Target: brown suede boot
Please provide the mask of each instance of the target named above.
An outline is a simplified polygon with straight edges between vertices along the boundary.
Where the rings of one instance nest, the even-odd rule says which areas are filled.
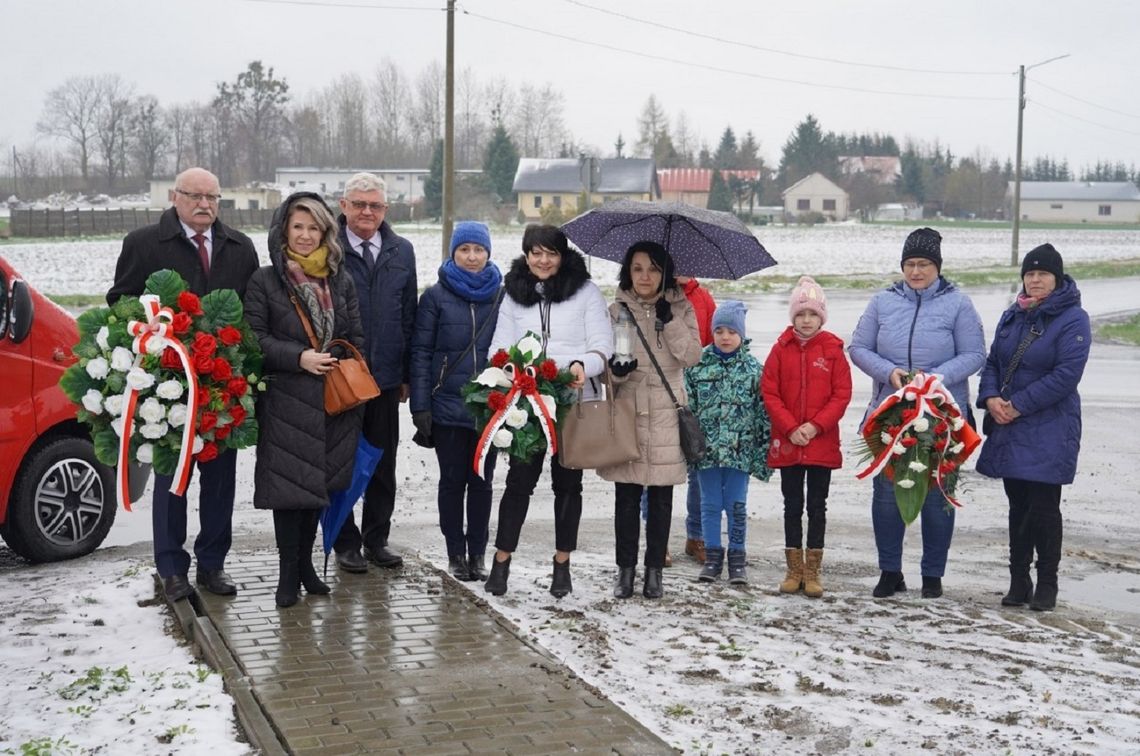
[[[780,593],[795,593],[799,591],[801,587],[804,575],[804,567],[803,550],[796,548],[786,548],[785,552],[787,567],[786,575],[779,587]]]
[[[689,556],[693,557],[698,563],[704,564],[706,557],[706,551],[703,539],[686,539],[684,553]]]
[[[823,554],[823,549],[807,549],[803,572],[804,588],[804,594],[809,597],[818,598],[823,595],[823,588],[820,582],[820,573]]]

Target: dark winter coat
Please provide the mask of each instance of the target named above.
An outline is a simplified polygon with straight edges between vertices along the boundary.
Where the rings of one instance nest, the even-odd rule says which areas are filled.
[[[984,409],[986,399],[1001,395],[1001,385],[1010,360],[1029,329],[1035,324],[1044,332],[1027,348],[1004,395],[1021,415],[1010,424],[994,426],[982,448],[976,469],[984,475],[1053,484],[1068,484],[1074,481],[1082,431],[1081,404],[1077,389],[1087,362],[1091,341],[1089,316],[1081,307],[1080,293],[1073,279],[1066,275],[1060,286],[1035,308],[1023,311],[1015,301],[1001,316],[980,382],[978,406]]]
[[[374,266],[370,271],[362,257],[350,247],[347,238],[345,217],[339,219],[340,226],[339,241],[345,254],[344,265],[355,285],[365,337],[364,354],[369,363],[375,380],[382,390],[395,389],[410,382],[410,344],[414,327],[418,293],[416,263],[412,243],[396,234],[385,220],[380,226],[381,246]]]
[[[108,304],[112,304],[123,296],[139,296],[143,293],[147,277],[158,270],[173,269],[186,281],[190,290],[200,296],[217,289],[233,289],[243,298],[250,278],[259,266],[258,256],[251,239],[217,220],[212,224],[212,256],[209,276],[203,271],[196,245],[187,238],[175,209],[171,207],[162,213],[158,223],[134,230],[125,237],[116,267],[114,282],[106,297]]]
[[[255,475],[254,507],[261,509],[317,509],[328,505],[329,492],[346,488],[350,481],[363,412],[363,406],[332,417],[324,412],[324,378],[303,370],[298,362],[302,351],[312,347],[292,301],[285,275],[283,228],[288,216],[284,204],[276,213],[269,234],[270,265],[260,268],[250,281],[245,304],[247,320],[258,338],[265,357],[264,368],[267,390],[257,398],[257,418],[259,429]],[[343,268],[328,278],[334,307],[334,338],[346,339],[360,348],[364,341],[354,284]]]
[[[774,344],[764,366],[762,388],[765,406],[771,419],[771,443],[767,463],[774,468],[807,465],[836,469],[842,466],[839,425],[852,396],[851,374],[842,339],[827,331],[820,331],[804,345],[790,325]],[[820,431],[805,447],[790,443],[789,435],[806,422],[811,423]]]
[[[499,307],[498,292],[487,301],[477,302],[467,299],[452,288],[441,267],[439,281],[424,292],[419,301],[411,344],[411,392],[410,403],[412,412],[431,411],[433,424],[475,429],[474,421],[465,406],[460,390],[471,378],[485,367]],[[467,349],[478,332],[478,341],[472,349]],[[462,364],[455,364],[462,356]]]

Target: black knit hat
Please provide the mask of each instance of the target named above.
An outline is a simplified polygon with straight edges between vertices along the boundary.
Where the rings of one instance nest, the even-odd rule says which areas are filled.
[[[1021,277],[1025,276],[1027,272],[1034,270],[1041,270],[1054,274],[1058,286],[1064,277],[1063,261],[1059,252],[1050,244],[1046,243],[1035,248],[1026,255],[1021,266]]]
[[[940,249],[941,235],[931,227],[918,228],[909,235],[904,244],[900,265],[900,269],[905,261],[912,258],[924,258],[934,262],[940,273],[942,265],[942,257]]]

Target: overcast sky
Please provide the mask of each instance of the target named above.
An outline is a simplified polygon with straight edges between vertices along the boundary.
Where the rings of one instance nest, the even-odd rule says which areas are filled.
[[[1003,160],[1015,154],[1017,67],[1069,54],[1028,73],[1024,159],[1046,154],[1067,158],[1074,170],[1099,159],[1140,164],[1140,71],[1135,50],[1140,32],[1140,2],[1087,0],[904,2],[821,0],[794,3],[745,0],[462,0],[456,26],[457,68],[471,67],[482,82],[497,77],[557,86],[565,95],[565,123],[579,141],[610,155],[619,130],[629,145],[636,141],[636,119],[648,95],[655,93],[671,118],[683,110],[704,141],[714,148],[725,125],[755,133],[765,159],[774,165],[790,132],[809,111],[826,130],[891,133],[898,139],[938,140],[960,156],[980,151]],[[4,78],[0,125],[0,149],[31,144],[45,93],[75,74],[117,73],[166,104],[211,98],[218,81],[232,81],[250,60],[261,59],[287,80],[300,98],[338,74],[356,71],[368,78],[379,60],[390,56],[410,74],[445,54],[445,0],[33,0],[3,0],[1,7],[0,75]]]

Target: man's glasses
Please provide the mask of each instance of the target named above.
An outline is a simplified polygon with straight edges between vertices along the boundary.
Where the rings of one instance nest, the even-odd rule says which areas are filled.
[[[374,212],[378,213],[386,210],[390,206],[386,203],[361,201],[359,200],[355,200],[348,203],[355,209],[359,211],[365,210],[366,208]]]
[[[220,194],[197,193],[184,191],[184,190],[175,188],[175,192],[184,196],[193,202],[197,203],[205,200],[211,204],[216,204],[221,198]]]

